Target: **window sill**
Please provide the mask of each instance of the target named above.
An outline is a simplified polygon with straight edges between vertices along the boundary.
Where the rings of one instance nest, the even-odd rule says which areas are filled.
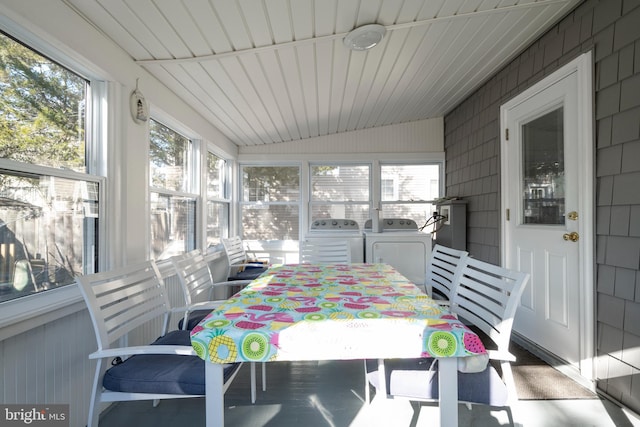
[[[0,303],[0,341],[23,333],[84,309],[86,305],[76,284],[70,285],[17,299]]]

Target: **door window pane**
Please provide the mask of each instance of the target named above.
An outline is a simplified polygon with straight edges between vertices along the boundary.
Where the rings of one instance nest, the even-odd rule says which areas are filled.
[[[522,126],[523,160],[523,178],[522,182],[523,202],[522,223],[527,224],[536,224],[559,225],[565,223],[565,198],[564,181],[565,177],[564,162],[563,107],[561,107]]]

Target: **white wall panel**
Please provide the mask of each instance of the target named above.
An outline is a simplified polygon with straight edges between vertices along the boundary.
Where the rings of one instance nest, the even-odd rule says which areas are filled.
[[[324,154],[347,153],[389,153],[444,152],[444,126],[442,118],[437,118],[396,125],[386,126],[306,139],[297,141],[248,147],[240,147],[240,154]]]

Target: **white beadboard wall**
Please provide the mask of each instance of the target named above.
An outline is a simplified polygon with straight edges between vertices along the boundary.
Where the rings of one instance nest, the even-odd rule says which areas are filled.
[[[239,155],[248,154],[316,154],[359,153],[399,153],[444,152],[444,122],[442,117],[400,124],[367,129],[280,143],[239,147]]]
[[[69,427],[81,427],[86,426],[95,365],[87,356],[97,348],[95,336],[88,311],[82,310],[26,332],[7,338],[0,342],[0,402],[7,404],[70,404]],[[132,332],[129,337],[129,345],[149,343],[158,337],[161,326],[159,322],[151,322],[140,330]],[[172,306],[180,306],[185,303],[177,278],[173,276],[164,280]],[[226,262],[219,253],[210,258],[212,269],[217,272],[226,272]],[[171,327],[176,329],[179,318],[179,314],[171,318]]]

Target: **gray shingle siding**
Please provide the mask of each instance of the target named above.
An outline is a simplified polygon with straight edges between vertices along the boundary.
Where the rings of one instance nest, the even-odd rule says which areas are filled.
[[[595,231],[597,313],[596,338],[598,358],[596,364],[598,389],[640,413],[640,234],[640,161],[640,0],[586,0],[570,13],[445,117],[446,195],[467,199],[468,220],[467,248],[473,256],[496,264],[500,263],[500,167],[499,106],[583,52],[594,49],[594,82],[596,182]]]

